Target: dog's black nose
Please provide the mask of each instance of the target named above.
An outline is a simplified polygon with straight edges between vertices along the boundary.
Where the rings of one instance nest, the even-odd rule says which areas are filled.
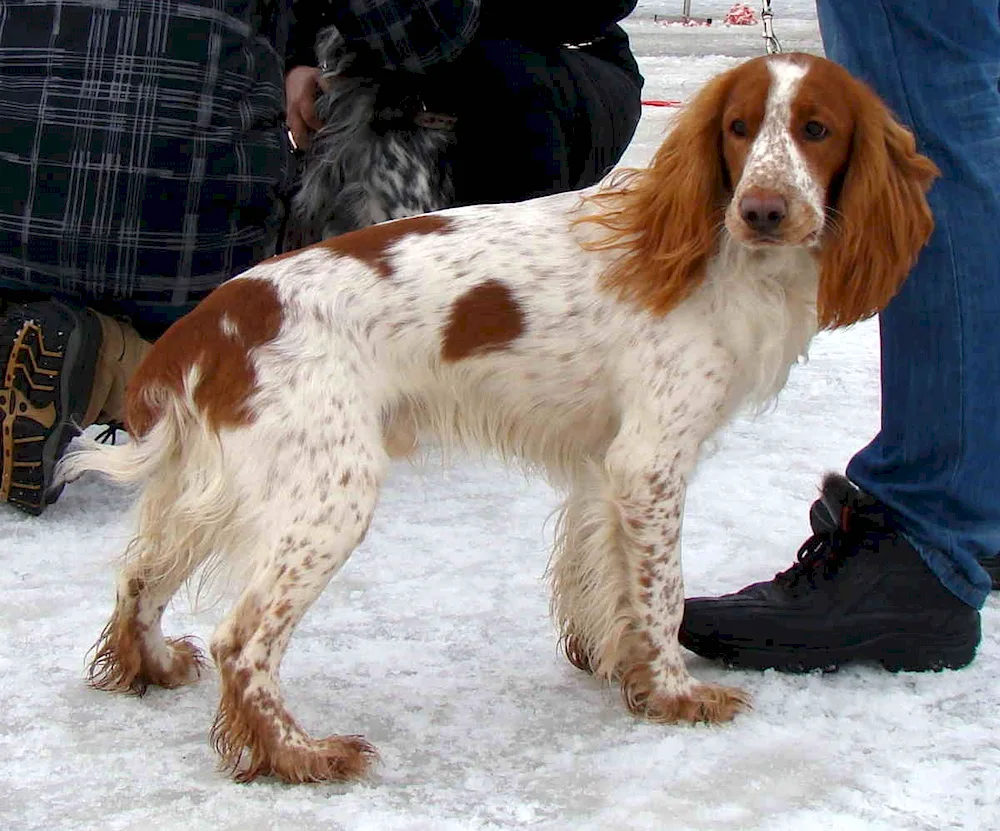
[[[772,235],[787,216],[787,204],[783,196],[775,193],[767,193],[744,196],[741,200],[739,206],[741,218],[752,230],[763,236]]]

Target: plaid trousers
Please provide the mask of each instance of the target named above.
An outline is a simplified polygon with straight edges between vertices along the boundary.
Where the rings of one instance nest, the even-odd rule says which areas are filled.
[[[78,301],[155,325],[165,325],[188,311],[213,288],[270,253],[281,217],[280,197],[290,175],[291,157],[283,122],[282,0],[0,0],[0,294],[34,291]]]

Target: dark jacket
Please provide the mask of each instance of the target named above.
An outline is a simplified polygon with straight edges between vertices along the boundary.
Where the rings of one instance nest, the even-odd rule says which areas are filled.
[[[473,38],[517,40],[536,50],[567,44],[598,42],[588,49],[597,49],[601,56],[638,76],[624,32],[615,24],[633,11],[638,0],[438,0],[295,0],[286,67],[317,64],[313,46],[318,30],[333,24],[359,54],[361,63],[377,70],[402,69],[418,73],[457,57]]]
[[[358,56],[355,65],[378,71],[399,69],[419,73],[436,64],[452,59],[465,48],[474,36],[479,22],[480,0],[293,0],[288,52],[286,58],[286,68],[302,65],[315,66],[317,62],[314,49],[317,32],[331,25],[336,26]]]
[[[634,10],[638,0],[532,0],[483,0],[480,24],[480,36],[518,39],[535,46],[586,42],[605,35]]]

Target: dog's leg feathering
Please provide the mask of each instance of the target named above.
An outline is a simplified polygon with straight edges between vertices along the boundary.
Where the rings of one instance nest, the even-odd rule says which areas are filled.
[[[278,493],[258,506],[276,530],[257,560],[251,581],[213,636],[211,650],[220,674],[221,700],[210,738],[224,765],[238,781],[249,781],[261,775],[273,775],[289,783],[352,780],[364,777],[375,758],[375,749],[359,736],[333,736],[317,740],[302,730],[284,704],[279,685],[278,671],[293,630],[367,532],[387,463],[379,430],[355,426],[343,431],[353,439],[344,446],[337,436],[317,436],[311,463],[284,467],[286,475]],[[343,454],[329,452],[329,448],[343,446]]]
[[[88,670],[89,683],[95,688],[108,691],[143,694],[149,685],[173,688],[192,682],[200,676],[204,663],[203,656],[191,638],[168,639],[164,637],[161,628],[161,618],[167,603],[187,575],[177,573],[160,575],[159,579],[129,575],[141,572],[141,567],[131,562],[119,579],[115,610],[93,650],[93,657]]]
[[[286,529],[274,558],[257,575],[213,637],[212,652],[221,676],[221,699],[211,739],[223,762],[238,781],[250,781],[260,775],[274,775],[290,783],[359,779],[366,773],[375,751],[364,739],[354,736],[333,736],[320,740],[312,739],[296,722],[283,703],[278,680],[278,668],[295,626],[363,535],[367,518],[363,522],[338,530],[299,525]]]
[[[206,481],[224,482],[217,442],[207,440],[184,399],[172,399],[158,425],[146,435],[121,446],[105,446],[89,440],[63,459],[59,475],[71,478],[86,470],[98,471],[121,483],[146,482],[138,507],[138,531],[124,554],[124,564],[118,578],[115,609],[93,649],[87,675],[92,686],[101,690],[142,694],[150,684],[171,689],[197,680],[205,662],[191,638],[165,639],[161,627],[162,613],[177,590],[198,566],[213,553],[214,543],[204,514],[218,512],[225,488],[214,488],[215,500],[206,495]],[[184,473],[189,463],[200,465],[209,475],[193,481]]]
[[[607,679],[614,678],[616,671],[614,656],[618,653],[622,639],[627,635],[632,619],[628,597],[628,577],[627,564],[618,541],[617,517],[613,497],[598,465],[592,462],[577,473],[559,518],[556,546],[551,565],[552,613],[560,632],[560,646],[566,658],[578,669]],[[598,664],[599,656],[605,660]]]

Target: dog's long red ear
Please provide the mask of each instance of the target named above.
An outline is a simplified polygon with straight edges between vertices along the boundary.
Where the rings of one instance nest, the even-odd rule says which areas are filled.
[[[723,219],[728,185],[721,150],[721,126],[723,111],[734,78],[735,70],[712,79],[678,115],[666,139],[647,169],[622,171],[592,199],[599,212],[583,221],[593,221],[608,231],[601,240],[588,246],[597,249],[621,248],[622,255],[604,278],[604,285],[657,314],[664,314],[685,298],[704,276],[707,260],[714,253]]]
[[[896,122],[880,99],[860,82],[850,78],[849,91],[855,110],[854,138],[830,233],[823,247],[817,313],[822,329],[849,325],[878,313],[898,291],[933,230],[933,219],[925,194],[940,171],[933,162],[917,152],[913,134]]]

